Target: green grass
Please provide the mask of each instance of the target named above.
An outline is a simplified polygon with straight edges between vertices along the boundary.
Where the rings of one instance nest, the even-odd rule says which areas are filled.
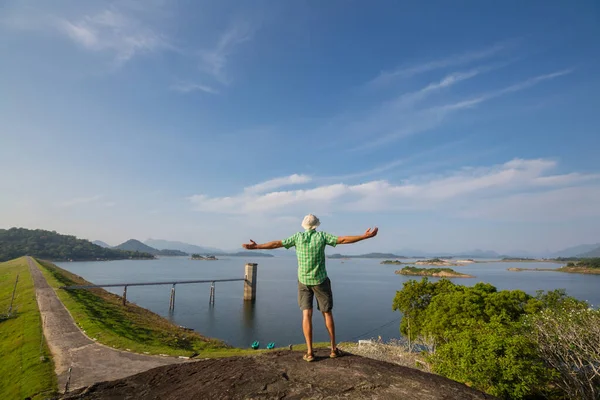
[[[219,340],[204,337],[200,334],[183,329],[173,324],[164,318],[148,310],[131,303],[123,306],[121,297],[100,289],[78,290],[70,290],[56,289],[60,286],[91,284],[82,278],[58,267],[50,262],[39,261],[42,272],[51,286],[55,288],[58,296],[69,311],[80,328],[90,337],[105,345],[119,349],[141,353],[156,354],[165,354],[175,356],[192,356],[207,357],[225,352],[235,352],[241,349],[234,349]]]
[[[42,338],[41,327],[41,320],[35,296],[35,292],[32,279],[26,259],[24,257],[0,264],[0,315],[4,316],[8,309],[16,277],[19,273],[19,280],[13,306],[13,316],[8,319],[0,319],[0,392],[2,399],[23,399],[29,397],[36,399],[44,399],[54,396],[57,391],[57,382],[51,357],[45,342],[44,342],[40,353],[40,343]]]

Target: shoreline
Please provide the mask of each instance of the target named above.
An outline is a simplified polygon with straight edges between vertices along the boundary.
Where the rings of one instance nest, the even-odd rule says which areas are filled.
[[[511,272],[532,271],[536,271],[557,272],[570,273],[581,274],[600,275],[600,269],[596,269],[583,267],[572,267],[550,268],[524,268],[512,267],[506,269]]]

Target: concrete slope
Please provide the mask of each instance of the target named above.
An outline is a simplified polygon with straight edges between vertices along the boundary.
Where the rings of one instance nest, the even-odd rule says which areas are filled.
[[[160,366],[183,362],[179,358],[143,355],[116,350],[95,342],[85,335],[75,323],[73,319],[32,259],[27,257],[36,292],[37,301],[44,324],[43,329],[45,337],[53,357],[60,391],[63,392],[69,375],[68,371],[71,367],[70,389],[74,389],[88,386],[96,382],[119,379]]]

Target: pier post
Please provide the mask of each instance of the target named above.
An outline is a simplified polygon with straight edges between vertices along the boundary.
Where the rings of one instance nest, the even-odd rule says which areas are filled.
[[[215,282],[211,282],[210,293],[209,304],[214,305],[215,297]]]
[[[123,299],[122,302],[124,307],[127,303],[127,285],[125,285],[124,288],[123,293],[123,297],[122,295]]]
[[[172,286],[170,298],[170,302],[169,311],[174,311],[175,303],[175,284],[172,285]]]
[[[257,277],[257,265],[259,264],[253,263],[247,263],[245,266],[245,271],[244,294],[244,301],[253,301],[256,299]]]

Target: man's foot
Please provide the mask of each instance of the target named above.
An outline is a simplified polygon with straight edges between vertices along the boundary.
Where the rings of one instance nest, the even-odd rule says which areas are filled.
[[[336,348],[331,351],[330,358],[335,358],[339,357],[343,355],[342,351],[337,348]]]
[[[305,354],[303,357],[304,360],[308,362],[310,362],[314,361],[314,357],[313,354]]]

